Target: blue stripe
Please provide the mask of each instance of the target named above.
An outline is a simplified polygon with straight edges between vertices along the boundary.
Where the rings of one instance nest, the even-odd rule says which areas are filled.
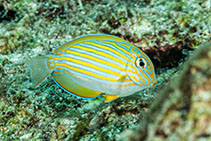
[[[130,54],[130,50],[129,50],[125,47],[119,44],[120,43],[124,43],[122,42],[111,40],[107,40],[103,39],[102,41],[110,42],[115,44],[116,46],[113,45],[108,43],[100,42],[102,40],[99,40],[97,41],[101,43],[99,44],[105,44],[103,45],[108,46],[119,52],[121,54],[125,54],[124,52],[117,48],[115,47],[118,46],[122,48],[127,51],[128,51],[128,53],[127,55],[126,53],[128,59],[132,59],[129,54]]]
[[[149,67],[151,70],[148,70],[151,73],[151,76],[153,74],[153,68],[151,66],[153,66],[153,64],[149,60],[151,59],[143,51],[129,44],[129,43],[126,42],[119,42],[123,44],[125,44],[131,47],[131,49],[134,49],[135,52],[142,55],[141,56],[143,56],[144,59],[147,61],[147,63],[149,63],[150,65],[149,64],[147,68]],[[122,46],[120,45],[120,46]],[[150,66],[150,65],[152,65]],[[138,51],[137,51],[138,50]]]
[[[106,77],[111,78],[117,79],[119,76],[110,74],[105,72],[100,71],[84,65],[82,65],[75,63],[65,60],[55,60],[55,62],[59,63],[63,63],[69,65],[71,67],[73,67],[88,71],[93,73],[96,74]],[[58,66],[60,66],[59,64]]]
[[[129,55],[131,55],[129,51],[128,54],[126,54],[122,51],[113,45],[112,44],[100,42],[100,40],[96,41],[98,42],[94,41],[92,41],[98,43],[98,44],[106,46],[111,48],[115,50],[126,57],[127,58],[129,58],[127,59],[132,61],[134,59]],[[122,46],[118,45],[117,46],[118,42],[110,40],[101,40],[104,41],[111,42],[116,44],[116,46],[122,47],[125,48]],[[127,61],[128,64],[133,65],[135,65],[129,61]],[[126,60],[123,58],[122,58],[122,59]]]
[[[56,50],[62,46],[77,39],[84,37],[93,36],[100,35],[109,36],[113,37],[120,38],[120,37],[114,35],[108,34],[87,34],[89,35],[85,35],[79,36],[73,39],[62,44],[55,48],[55,50]]]
[[[152,69],[151,71],[149,68],[150,67],[149,64],[146,68],[150,74],[151,75],[153,75]]]
[[[69,77],[68,78],[82,86],[86,88],[87,88],[87,87],[82,84],[79,83],[75,81],[75,79],[68,75],[69,74],[64,73],[65,77]],[[138,87],[141,89],[148,87],[149,86],[140,86],[134,85],[136,86],[127,86],[123,88],[126,89],[129,87],[132,89],[134,88],[135,89]],[[55,78],[58,77],[64,77],[63,75],[57,74],[53,74]],[[72,94],[72,93],[67,90],[57,83],[56,84],[58,85],[62,88],[67,92],[71,94]],[[102,93],[102,90],[101,89],[97,89],[89,88],[87,89],[91,89],[97,91],[101,91]],[[79,75],[80,77],[81,74],[77,72],[75,72],[71,74],[74,74],[78,76]],[[124,84],[129,84],[132,82],[127,82]],[[119,82],[118,82],[113,83],[118,85]],[[92,78],[93,77],[88,76],[88,79],[90,77],[91,80]],[[73,94],[73,95],[80,97],[80,96]],[[106,93],[109,94],[114,94],[112,93]],[[64,69],[66,69],[65,67]]]
[[[114,53],[111,51],[104,49],[100,48],[97,46],[87,43],[87,40],[85,43],[79,43],[74,45],[79,45],[79,46],[88,48],[93,49],[98,51],[112,56],[119,59],[120,60],[124,61],[125,63],[126,61],[126,60],[118,55]],[[88,41],[88,42],[92,42],[98,44],[100,44],[94,41]],[[107,47],[109,48],[108,45]]]
[[[147,85],[148,81],[146,77],[144,77],[143,72],[142,74],[138,68],[137,70],[140,75],[141,75],[142,79],[143,79],[147,82],[143,83],[143,81],[141,81],[141,80],[138,76],[137,78],[139,78],[139,79],[144,86],[146,83]],[[144,70],[142,70],[145,74],[146,74]]]
[[[100,42],[101,40],[96,41],[91,41],[97,44],[99,44],[113,49],[123,55],[127,58],[129,59],[127,60],[132,60],[132,57],[128,54],[126,54],[113,45],[108,43]],[[116,44],[116,46],[122,47],[118,45],[117,44],[118,42],[117,41],[109,40],[102,40],[103,41],[111,42]],[[128,63],[132,65],[131,62],[128,62]],[[120,60],[124,59],[125,61],[125,59],[121,57],[122,59]]]
[[[147,55],[137,48],[133,46],[126,42],[120,42],[109,40],[102,40],[105,41],[116,43],[117,46],[121,47],[126,50],[129,51],[130,54],[132,52],[128,50],[127,47],[124,46],[119,44],[120,43],[125,44],[131,47],[131,49],[135,49],[133,50],[138,54],[140,54],[145,57],[142,57],[150,64],[153,66],[153,64],[152,63],[148,61],[149,57]],[[153,70],[150,66],[149,64],[147,68],[151,75],[153,74]],[[133,59],[130,55],[126,55],[129,56],[130,60],[134,60]],[[132,64],[128,62],[129,64],[134,65]],[[107,43],[103,43],[101,44],[105,44]],[[123,53],[122,50],[121,53]],[[150,70],[148,69],[151,68]],[[113,46],[112,44],[111,46]],[[137,51],[138,50],[140,51]]]
[[[66,50],[68,50],[80,53],[89,55],[102,60],[107,61],[111,63],[119,66],[123,68],[125,68],[125,65],[120,63],[116,61],[101,55],[99,55],[95,53],[86,51],[86,50],[75,48],[77,47],[72,47],[68,49]]]
[[[152,77],[151,79],[150,73],[149,75],[144,69],[143,71],[147,76],[147,78],[150,79],[146,81],[152,81]]]
[[[118,45],[119,42],[111,40],[99,40],[95,41],[91,41],[97,44],[99,44],[103,46],[105,46],[109,48],[111,48],[121,54],[127,55],[128,56],[124,56],[127,57],[129,59],[131,59],[130,55],[126,54],[116,47],[117,46],[121,47],[122,46]],[[108,43],[102,42],[100,41],[104,41],[114,43],[117,45],[115,46],[113,45]],[[123,47],[126,51],[128,51],[129,54],[129,51]]]
[[[61,68],[66,71],[67,71],[72,74],[76,76],[80,76],[84,78],[91,79],[95,81],[99,81],[105,83],[109,83],[114,85],[116,84],[120,85],[118,84],[129,84],[134,83],[132,81],[126,82],[122,82],[116,81],[118,82],[113,82],[106,80],[100,79],[86,74],[82,73],[72,70],[71,70],[68,68],[61,66],[56,66],[56,68]],[[52,74],[55,75],[62,76],[60,74]],[[70,77],[69,74],[68,76]]]
[[[48,71],[52,71],[50,68],[49,70],[47,58],[45,61],[44,59],[45,66]]]
[[[54,69],[54,72],[60,72],[64,73],[64,70],[58,69]]]
[[[93,64],[102,68],[113,71],[120,73],[121,73],[121,70],[118,69],[114,67],[108,66],[110,65],[103,64],[93,60],[83,57],[82,57],[75,55],[67,53],[63,54],[65,55],[57,56],[59,58],[63,57],[67,57],[75,59],[86,62],[92,64]]]
[[[127,63],[133,66],[135,66],[135,60],[131,57],[137,55],[130,54],[132,50],[139,54],[147,61],[148,65],[146,69],[149,73],[149,74],[145,71],[143,70],[142,74],[138,68],[137,69],[142,79],[146,81],[147,82],[143,84],[143,81],[142,84],[144,85],[148,82],[148,78],[151,82],[152,81],[152,77],[150,77],[150,74],[154,76],[155,78],[155,75],[153,69],[153,65],[148,56],[141,50],[134,46],[129,43],[122,41],[115,41],[115,38],[120,38],[118,37],[113,35],[101,34],[89,34],[91,35],[86,35],[78,37],[68,42],[70,42],[74,40],[88,36],[94,36],[98,35],[111,36],[115,37],[112,41],[112,39],[105,40],[107,39],[102,39],[95,40],[94,38],[89,40],[87,40],[82,43],[75,44],[65,48],[66,50],[68,47],[68,50],[80,53],[89,55],[102,60],[111,62],[113,64],[120,66],[121,68],[125,68]],[[103,68],[104,69],[113,70],[119,73],[120,71],[119,69],[111,67],[111,66],[100,63],[95,61],[91,59],[88,59],[82,56],[72,55],[71,52],[69,57],[79,60],[89,63],[90,63]],[[113,56],[118,59],[126,63],[124,64],[119,63],[114,60],[105,57],[105,56],[94,53],[97,51],[102,52],[102,54],[108,54]],[[84,75],[84,77],[91,77],[95,79],[98,79],[98,81],[106,81],[106,83],[113,83],[117,84],[116,82],[112,82],[91,76],[77,72],[73,71],[77,73]],[[106,48],[110,48],[119,53],[122,54],[121,56],[116,54],[111,51],[104,49],[98,47],[97,44],[103,46]],[[100,71],[92,68],[94,73],[98,72],[96,73],[99,75],[111,77],[111,74],[108,75],[104,73],[101,73],[104,71]],[[127,74],[135,77],[141,81],[141,79],[135,74],[128,72],[127,73]],[[94,52],[83,50],[83,48],[89,48],[95,50]],[[120,47],[125,50],[128,51],[128,54],[122,51],[117,47]],[[91,67],[86,66],[81,69],[85,69],[86,67],[88,72]],[[122,56],[123,55],[131,61],[129,61],[125,60]],[[76,47],[73,46],[75,45],[79,45],[82,49],[80,49]],[[96,43],[96,44],[96,45],[89,44],[88,42]],[[123,45],[127,45],[131,48],[129,49],[125,46]],[[103,41],[107,41],[109,43],[104,43]],[[133,70],[132,68],[128,67],[128,69]],[[69,70],[69,72],[73,72],[72,70]],[[112,43],[116,44],[114,45],[110,44]],[[143,77],[145,73],[146,77]],[[117,75],[113,75],[112,77],[116,76]],[[78,65],[77,68],[79,68]],[[64,45],[67,43],[63,44]],[[119,44],[121,43],[122,45]]]
[[[79,51],[79,49],[75,47],[72,47],[68,49],[68,50],[77,52],[85,54],[90,55],[99,59],[100,59],[111,62],[112,63],[118,65],[123,68],[125,68],[125,65],[122,65],[122,64],[115,61],[115,62],[112,60],[108,58],[107,59],[109,60],[105,60],[105,58],[107,58],[102,56],[88,51],[80,49]],[[133,74],[129,72],[127,73],[132,76],[137,77],[137,75],[135,74]],[[135,65],[128,62],[130,64],[133,66]],[[130,70],[133,70],[131,67]],[[89,48],[88,46],[87,48]]]
[[[144,58],[148,58],[148,56],[141,50],[135,46],[133,46],[130,44],[126,42],[121,42],[119,43],[125,44],[131,47],[131,49],[135,49],[135,50],[138,54],[142,54],[140,55],[144,56]],[[138,52],[136,50],[140,50]]]

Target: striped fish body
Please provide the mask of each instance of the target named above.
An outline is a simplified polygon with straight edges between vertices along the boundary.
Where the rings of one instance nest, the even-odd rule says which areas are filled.
[[[102,34],[98,35],[88,35],[79,37],[69,42],[64,44],[56,49],[54,55],[44,57],[39,59],[40,64],[41,68],[46,70],[39,74],[39,71],[36,71],[36,75],[41,75],[40,79],[35,78],[38,77],[33,75],[33,68],[30,64],[34,62],[33,60],[28,63],[32,71],[32,79],[34,76],[34,84],[39,85],[44,79],[48,74],[52,72],[52,76],[57,85],[66,91],[74,95],[84,98],[94,98],[100,95],[104,96],[106,98],[105,102],[113,100],[119,97],[127,96],[148,87],[151,87],[156,81],[153,64],[147,55],[139,49],[133,45],[126,41],[118,37],[112,35],[108,35]]]

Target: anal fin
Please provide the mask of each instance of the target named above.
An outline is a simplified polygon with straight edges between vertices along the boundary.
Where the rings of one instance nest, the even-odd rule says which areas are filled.
[[[104,103],[110,102],[118,98],[120,96],[118,95],[108,95],[104,94],[101,96],[105,97],[105,99]]]

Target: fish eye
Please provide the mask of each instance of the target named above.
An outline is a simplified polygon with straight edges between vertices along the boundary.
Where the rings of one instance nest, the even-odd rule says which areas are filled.
[[[136,61],[136,66],[141,69],[145,68],[147,64],[146,60],[142,58],[138,58]]]

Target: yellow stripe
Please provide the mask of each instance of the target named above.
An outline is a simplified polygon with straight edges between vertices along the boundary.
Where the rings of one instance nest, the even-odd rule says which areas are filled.
[[[144,71],[145,69],[146,73],[148,73],[151,78],[153,78],[153,74],[152,76],[149,71],[145,68]],[[148,81],[147,86],[150,82],[150,79],[148,79]],[[149,78],[148,76],[147,78]]]
[[[128,49],[130,49],[130,50],[134,48],[137,49],[139,51],[139,53],[142,53],[140,51],[142,51],[139,48],[128,42],[127,43],[130,44],[131,46],[128,45],[127,44],[123,44],[123,43],[118,43],[121,44],[123,46],[127,47]],[[132,47],[131,46],[132,46]]]
[[[120,71],[124,71],[126,69],[124,68],[123,68],[117,65],[104,60],[99,59],[95,57],[89,55],[76,52],[72,51],[66,50],[66,53],[71,54],[78,56],[79,56],[92,60],[100,63],[103,64],[116,68],[120,70]],[[110,59],[114,60],[112,59],[117,59],[113,57],[111,58]],[[123,62],[124,64],[122,65],[126,65],[127,64]],[[117,60],[119,59],[115,60],[117,62],[120,60]],[[99,53],[98,55],[100,55]]]
[[[121,66],[116,65],[106,61],[98,59],[98,58],[90,56],[90,55],[80,53],[68,50],[59,50],[61,51],[65,51],[66,53],[73,54],[75,55],[84,57],[98,62],[104,64],[114,67],[122,71],[125,71],[125,69],[120,67]],[[126,63],[125,62],[114,57],[108,54],[104,53],[102,54],[102,52],[92,49],[77,45],[75,45],[71,46],[80,49],[81,49],[92,52],[99,55],[107,57],[108,58],[116,61],[124,65],[126,65]],[[134,59],[132,60],[131,60],[120,53],[116,51],[111,48],[91,42],[85,42],[88,44],[94,45],[107,50],[111,51],[116,54],[120,56],[133,64],[135,63],[135,56],[128,54]],[[133,74],[137,74],[142,81],[145,82],[145,81],[140,75],[137,71],[138,68],[135,67],[130,64],[127,64],[129,68],[131,68],[135,70],[137,72],[134,72],[130,69],[126,70],[129,72]],[[130,53],[126,51],[122,48],[118,46],[114,43],[113,44],[114,46],[121,50],[125,53],[127,54]],[[141,82],[136,77],[130,76],[132,78],[137,82]],[[100,41],[103,42],[111,44],[111,42],[104,41]]]
[[[119,66],[103,60],[101,60],[95,57],[87,55],[88,54],[84,54],[68,50],[66,50],[66,54],[67,53],[83,57],[96,61],[100,63],[108,65],[116,68],[122,71],[126,71],[125,68],[123,68]],[[136,72],[134,72],[130,69],[127,69],[127,71],[133,74],[136,74]],[[136,77],[132,76],[129,77],[133,78],[136,82],[140,82],[139,81]],[[137,70],[138,69],[134,67],[129,64],[128,65],[129,67],[135,69],[133,70]]]
[[[143,79],[137,69],[136,71],[135,69],[136,73],[136,74],[140,80],[136,79],[137,82],[140,82],[141,79],[142,83],[143,83],[147,82]]]
[[[64,74],[64,72],[59,72],[55,71],[52,73],[59,74]],[[62,70],[61,68],[60,70]]]
[[[102,45],[92,42],[85,42],[85,44],[88,44],[96,46],[103,49],[108,50],[114,53],[115,54],[116,54],[126,60],[129,61],[130,59],[125,56],[126,55],[128,54],[128,52],[125,53],[127,54],[123,55],[125,54],[122,54],[115,50],[107,46]],[[103,42],[105,41],[101,41],[101,40],[98,42]],[[120,48],[116,46],[116,45],[114,46],[118,48]],[[107,43],[112,44],[110,42]]]
[[[56,68],[56,70],[64,70],[61,68]]]
[[[124,56],[123,58],[128,61],[132,64],[134,64],[136,59],[136,56],[132,55],[132,54],[121,47],[119,46],[115,43],[107,41],[100,41],[102,40],[98,41],[101,42],[111,44],[118,48],[120,50],[126,54],[124,55],[128,55],[134,60],[129,59],[129,58]],[[128,66],[134,69],[139,69],[129,64],[128,65]],[[138,54],[137,58],[139,56]]]
[[[54,66],[50,66],[50,62],[48,60],[47,62],[48,68],[50,69],[54,69]]]
[[[118,43],[123,46],[125,46],[129,51],[131,47],[125,44],[121,43]]]
[[[124,65],[127,65],[125,64],[127,63],[123,61],[116,58],[111,55],[107,54],[103,52],[103,54],[99,51],[97,51],[94,49],[87,48],[82,46],[76,45],[72,46],[75,48],[82,49],[87,51],[92,52],[99,55],[104,56],[115,61]],[[92,57],[92,60],[100,60],[100,59],[93,57],[92,56],[80,53],[77,53],[73,51],[67,50],[66,49],[66,53],[72,54],[84,57],[86,56],[86,58],[90,58],[91,59]],[[106,61],[102,61],[105,62],[102,64],[106,64],[109,63],[109,66],[116,66],[114,67],[120,70],[123,71],[126,69],[120,67],[120,66],[110,63]],[[127,58],[127,61],[131,62],[133,65],[135,62],[135,58],[134,61],[131,60]],[[132,64],[127,64],[130,67],[134,69],[138,69],[137,68],[131,65]],[[131,72],[134,74],[134,72],[130,71]],[[101,61],[96,61],[99,62]]]
[[[55,71],[52,73],[59,74],[63,75],[65,73],[61,72],[57,72]]]
[[[123,87],[134,86],[138,85],[134,83],[129,83],[131,84],[126,84],[120,85]]]
[[[57,52],[56,55],[64,55],[64,53],[62,52]],[[60,50],[63,51],[65,50]]]
[[[121,38],[114,36],[108,35],[104,34],[106,35],[92,35],[84,36],[76,38],[69,42],[64,44],[56,49],[55,52],[61,52],[59,51],[64,50],[71,47],[73,45],[78,43],[82,43],[89,40],[103,40],[103,39],[107,40],[111,40],[125,42],[125,40]]]
[[[98,51],[94,49],[88,48],[82,46],[76,45],[72,46],[75,48],[82,49],[86,51],[88,51],[96,54],[101,56],[105,56],[105,57],[113,60],[124,65],[127,63],[123,61],[114,57],[113,56],[103,52]],[[71,55],[72,53],[72,51],[67,50],[66,52],[70,53]],[[81,52],[80,54],[82,54]],[[84,53],[83,55],[85,55]],[[94,56],[93,58],[95,58]]]
[[[120,77],[121,77],[121,74],[114,71],[108,70],[104,70],[106,69],[96,66],[95,68],[95,65],[88,63],[83,62],[79,60],[74,59],[66,57],[54,57],[55,60],[65,60],[76,63],[83,65],[85,65],[89,67],[91,67],[95,69],[100,70],[104,72],[109,72],[110,74],[117,75]],[[88,55],[75,52],[67,50],[66,53],[70,53],[75,55],[84,57],[94,60],[95,58],[95,61],[100,62],[100,63],[109,65],[113,67],[115,67],[122,71],[125,71],[125,69],[120,67],[117,65],[104,61]],[[135,68],[133,67],[135,70],[135,72],[134,72],[130,69],[126,70],[129,72],[133,74],[137,74],[139,77],[143,82],[144,83],[146,82],[140,75],[138,71],[137,70],[139,68]],[[140,82],[141,81],[136,78],[138,77],[131,76],[129,77],[133,78],[136,82]],[[89,66],[90,65],[92,66]]]
[[[120,78],[121,74],[114,71],[110,70],[97,66],[90,63],[89,63],[79,60],[67,57],[54,57],[55,60],[65,60],[76,63],[77,64],[83,65],[94,69],[97,70],[101,70],[99,71],[105,72],[110,74],[119,76]]]
[[[110,44],[114,46],[118,49],[125,53],[125,54],[125,55],[123,54],[122,54],[111,48],[109,48],[105,46],[100,45],[95,43],[95,46],[100,46],[100,47],[111,51],[116,54],[117,54],[123,58],[128,61],[130,61],[130,59],[129,58],[125,56],[126,55],[132,56],[129,54],[131,53],[127,51],[121,47],[120,47],[115,43],[112,42],[99,40],[99,42]],[[91,41],[90,43],[92,43]]]
[[[131,54],[131,53],[123,48],[117,45],[116,43],[108,41],[104,41],[100,40],[99,42],[110,44],[114,46],[126,54],[132,57],[134,56],[129,54]],[[121,44],[121,43],[120,42],[120,44]],[[124,46],[124,45],[123,44],[123,46]]]
[[[143,71],[144,70],[140,69],[138,70],[140,71],[143,76],[144,74],[144,76],[147,80],[149,83],[149,80],[147,76]],[[143,80],[143,84],[144,83],[147,81],[143,79],[137,71],[137,73],[141,80]]]
[[[138,51],[139,54],[137,55],[136,53],[137,57],[140,57],[141,54],[141,57],[143,53],[145,56],[143,57],[147,56],[148,57],[142,50],[135,46],[130,43],[127,43],[131,45],[133,47],[131,47],[126,44],[120,43],[122,45],[128,48],[131,48],[132,51],[133,49],[137,51]],[[148,59],[148,58],[147,57],[147,59]]]
[[[73,67],[68,65],[64,63],[55,63],[56,66],[62,66],[74,71],[85,74],[90,76],[95,77],[99,79],[107,80],[108,81],[117,82],[119,78],[115,79],[116,78],[110,78],[99,75],[85,70],[78,68]]]
[[[130,45],[134,47],[131,50],[136,56],[140,58],[143,58],[149,61],[151,63],[152,63],[151,60],[149,58],[145,58],[149,56],[137,47],[129,43]],[[131,48],[131,47],[125,44],[122,43],[119,43],[120,45],[127,47],[128,49]],[[153,71],[154,71],[154,67],[151,64],[148,63],[152,69],[153,68]],[[139,52],[139,54],[132,50],[134,49]],[[145,56],[142,56],[143,53]],[[130,56],[133,57],[133,55]],[[145,56],[147,56],[145,57]],[[134,58],[133,59],[134,59]],[[136,58],[135,58],[136,59]],[[151,70],[151,69],[150,70]]]
[[[148,63],[148,65],[152,68],[148,68],[153,72],[154,71],[154,67],[150,64],[151,63],[152,63],[150,59],[145,57],[146,55],[148,57],[144,52],[135,46],[131,44],[129,43],[132,47],[133,46],[133,48],[132,50],[135,55],[137,55],[135,56],[129,54],[131,53],[129,52],[124,49],[120,47],[115,43],[107,41],[99,41],[102,42],[114,45],[116,47],[120,50],[124,52],[124,53],[129,55],[135,60],[137,58],[135,57],[138,56],[137,57],[146,59],[146,61],[147,59],[150,63]],[[129,49],[131,48],[131,47],[125,44],[121,43],[118,43],[123,46],[124,46]],[[134,52],[133,49],[137,51],[140,53]],[[133,64],[135,62],[131,62],[131,60],[129,61]],[[143,53],[145,56],[142,56],[142,52]],[[151,76],[149,72],[147,71],[150,76]],[[133,70],[134,68],[132,65]],[[141,78],[140,74],[139,77]],[[137,68],[136,68],[135,69],[139,69]],[[147,76],[146,78],[148,78]],[[131,65],[130,66],[131,68]]]
[[[125,82],[131,82],[132,80],[128,78],[129,79],[127,79],[120,81],[124,83]]]
[[[60,51],[65,51],[67,53],[83,57],[99,62],[103,64],[105,64],[116,68],[122,71],[125,71],[125,69],[115,64],[113,64],[109,62],[102,60],[99,59],[95,57],[93,57],[89,55],[76,52],[68,50],[62,50]],[[75,48],[82,49],[86,51],[88,51],[94,53],[98,55],[104,56],[115,61],[124,65],[126,65],[126,64],[125,62],[116,58],[111,55],[107,54],[103,52],[103,55],[102,52],[98,51],[94,50],[96,49],[87,48],[82,46],[76,45],[72,46]],[[127,64],[128,65],[128,67],[129,67],[136,70],[137,69],[139,69],[135,67],[130,64]],[[127,61],[131,62],[133,64],[135,63],[135,59],[134,57],[134,61],[127,58]],[[128,71],[134,74],[136,73],[134,72],[129,69]]]
[[[82,69],[73,67],[68,65],[64,63],[55,63],[55,65],[60,66],[62,66],[78,72],[82,73],[95,77],[99,79],[101,79],[114,82],[120,81],[119,80],[120,77],[116,79],[112,78],[109,78],[99,75],[96,74]],[[128,77],[135,79],[136,82],[140,82],[139,81],[136,77],[130,76]]]

